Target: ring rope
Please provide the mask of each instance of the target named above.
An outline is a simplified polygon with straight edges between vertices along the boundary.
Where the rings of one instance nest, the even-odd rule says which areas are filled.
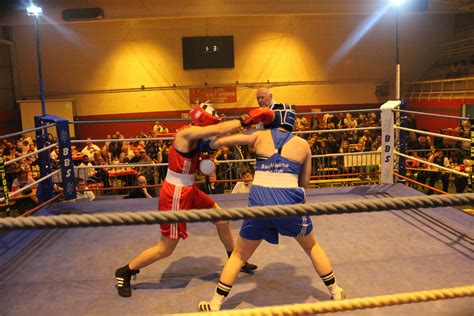
[[[394,174],[395,176],[415,184],[434,191],[440,194],[450,194],[447,192],[443,191],[431,186],[425,184],[417,181],[408,177],[398,174],[400,173],[394,172]]]
[[[473,141],[469,138],[466,138],[453,136],[437,133],[435,133],[419,130],[403,127],[396,125],[394,125],[394,128],[397,129],[406,131],[415,132],[419,134],[422,134],[436,137],[440,137],[448,139],[456,140],[458,141],[467,142],[471,143]]]
[[[45,206],[56,200],[61,197],[64,193],[65,192],[61,192],[46,201],[38,205],[31,209],[20,215],[20,217],[25,217],[29,216],[34,213],[38,211]]]
[[[46,147],[44,147],[40,149],[21,156],[14,159],[9,160],[4,163],[5,166],[7,166],[23,159],[36,155],[40,153],[51,149],[57,146],[58,146],[57,142]]]
[[[73,227],[108,226],[137,225],[146,225],[162,223],[173,223],[196,222],[223,220],[238,220],[248,218],[279,217],[303,215],[341,214],[348,213],[371,212],[390,210],[420,208],[460,205],[474,205],[474,193],[437,196],[425,196],[367,199],[363,199],[351,201],[285,205],[263,206],[255,207],[220,209],[172,211],[164,212],[149,211],[141,212],[125,212],[100,214],[58,215],[21,218],[6,218],[0,219],[0,230],[17,229]]]
[[[176,137],[172,136],[162,136],[164,137],[146,138],[124,138],[96,139],[76,140],[71,140],[71,144],[83,143],[90,142],[114,142],[135,141],[145,141],[145,142],[149,141],[164,140],[172,140]],[[174,135],[176,133],[165,133],[168,134],[172,134]]]
[[[413,111],[400,109],[392,109],[393,112],[398,112],[407,113],[418,114],[428,116],[440,117],[445,118],[449,118],[463,120],[470,120],[470,118],[468,117],[453,116],[447,115],[438,114],[426,112]]]
[[[173,314],[183,316],[230,315],[249,315],[253,316],[262,315],[296,315],[319,314],[372,308],[376,308],[413,303],[417,303],[474,296],[474,285],[468,285],[470,286],[456,287],[423,291],[409,292],[396,294],[332,301],[274,306],[234,310],[227,310],[216,312],[203,312],[195,313]]]
[[[338,153],[324,154],[316,155],[312,155],[311,158],[315,158],[334,157],[341,157],[339,156],[347,157],[351,156],[370,155],[381,155],[381,152],[379,151],[364,151],[362,152],[358,152]]]
[[[349,128],[329,129],[310,130],[300,131],[293,131],[292,134],[305,134],[324,133],[342,132],[347,131],[355,131],[374,130],[381,130],[380,126],[376,127],[367,127],[353,128]]]
[[[320,116],[326,114],[338,114],[342,111],[338,110],[336,111],[330,111],[310,112],[301,112],[295,114],[297,115],[305,115]],[[355,109],[351,110],[351,109],[344,110],[344,113],[350,113],[369,112],[380,112],[380,108],[371,108],[367,109]]]
[[[37,180],[19,189],[8,194],[10,198],[11,197],[17,195],[25,191],[30,188],[31,188],[40,183],[52,177],[60,172],[62,170],[57,170],[49,174],[44,177]]]
[[[47,124],[43,126],[38,127],[20,131],[18,132],[8,134],[0,136],[0,140],[6,139],[9,138],[20,135],[25,135],[23,134],[39,130],[46,129],[50,127],[52,127],[56,125],[55,123],[51,124]]]
[[[459,175],[464,177],[468,177],[471,175],[468,173],[460,172],[453,169],[448,168],[434,163],[417,158],[413,156],[406,155],[397,151],[394,151],[395,154],[402,157],[428,165],[438,169]]]

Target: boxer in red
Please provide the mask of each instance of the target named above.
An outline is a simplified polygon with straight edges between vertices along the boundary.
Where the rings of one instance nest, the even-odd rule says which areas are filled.
[[[222,122],[216,112],[208,103],[193,107],[189,114],[193,122],[193,126],[185,126],[177,132],[169,154],[169,163],[166,178],[160,191],[158,211],[168,211],[192,209],[220,208],[217,204],[208,196],[200,190],[194,182],[195,174],[199,164],[199,153],[205,150],[206,138],[237,132],[243,127],[261,122],[266,125],[271,124],[274,117],[272,110],[265,108],[257,108],[244,115],[238,120],[233,120]],[[188,238],[186,223],[160,224],[162,236],[160,241],[154,246],[145,250],[125,266],[116,270],[115,274],[117,282],[118,294],[123,297],[130,297],[132,293],[130,283],[131,277],[136,275],[140,269],[147,266],[172,254],[178,243],[180,238],[184,239]],[[221,241],[225,247],[229,257],[235,247],[228,221],[214,222]],[[250,272],[258,267],[246,262],[242,268],[242,272]]]

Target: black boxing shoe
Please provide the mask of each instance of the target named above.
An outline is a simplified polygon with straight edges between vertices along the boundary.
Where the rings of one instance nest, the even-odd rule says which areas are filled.
[[[130,281],[132,277],[136,280],[136,275],[141,271],[139,270],[130,270],[127,263],[127,265],[116,270],[115,275],[117,283],[116,285],[118,292],[119,296],[124,297],[129,297],[133,294],[131,288]]]
[[[241,267],[240,271],[245,273],[252,274],[254,273],[254,269],[255,270],[259,267],[255,265],[247,262],[245,262],[245,264]]]

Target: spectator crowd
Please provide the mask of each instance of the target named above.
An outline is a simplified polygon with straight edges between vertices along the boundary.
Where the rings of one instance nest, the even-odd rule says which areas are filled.
[[[165,134],[169,136],[169,131],[164,124],[158,122],[149,132],[141,132],[135,141],[128,141],[120,131],[107,136],[108,142],[95,144],[88,138],[83,146],[73,146],[73,159],[76,165],[84,168],[76,169],[76,177],[85,180],[85,187],[107,187],[161,184],[166,176],[168,157],[172,140],[158,139]],[[375,112],[356,112],[351,111],[332,114],[312,114],[298,117],[294,130],[309,143],[313,157],[313,166],[312,175],[334,174],[367,173],[378,171],[378,163],[373,163],[366,166],[347,166],[342,157],[333,154],[374,152],[381,150],[380,116]],[[238,179],[247,178],[247,182],[237,184],[244,191],[248,189],[245,184],[250,182],[248,173],[253,171],[254,161],[237,161],[244,159],[255,159],[255,150],[246,146],[221,147],[214,152],[207,153],[217,162],[216,174],[206,177],[200,175],[203,191],[211,193],[220,193],[232,191]],[[433,138],[420,134],[410,133],[407,139],[407,147],[409,155],[452,168],[465,169],[468,157],[469,143],[465,144],[440,138]],[[9,190],[16,190],[12,185],[21,173],[25,183],[39,177],[38,155],[31,155],[5,167]],[[440,172],[417,170],[420,166],[408,165],[408,176],[422,183],[429,181],[430,186],[439,180],[443,182],[443,189],[448,189],[449,180],[453,180],[457,192],[464,192],[468,180]],[[5,162],[24,156],[37,150],[36,143],[32,138],[25,135],[15,140],[7,138],[0,142],[0,154]],[[470,126],[466,122],[454,129],[439,131],[446,134],[456,134],[462,137],[469,137]],[[54,170],[60,167],[58,147],[50,151],[51,164]],[[148,197],[149,192],[135,191],[132,196]],[[416,123],[413,117],[409,117],[409,128],[416,128]],[[58,141],[50,134],[48,142],[53,143]],[[335,129],[347,129],[343,131],[328,131]],[[346,130],[357,127],[359,130]],[[153,190],[152,195],[157,196]]]

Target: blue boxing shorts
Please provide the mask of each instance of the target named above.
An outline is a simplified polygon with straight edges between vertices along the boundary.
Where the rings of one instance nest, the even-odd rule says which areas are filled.
[[[244,220],[240,232],[240,236],[249,240],[259,240],[263,239],[272,244],[278,244],[279,240],[279,234],[291,237],[302,237],[307,235],[312,231],[313,227],[311,220],[309,216],[292,216],[290,217],[254,219]],[[304,189],[299,187],[287,188],[271,188],[253,185],[249,195],[249,206],[285,205],[303,203],[305,202],[305,194]]]

